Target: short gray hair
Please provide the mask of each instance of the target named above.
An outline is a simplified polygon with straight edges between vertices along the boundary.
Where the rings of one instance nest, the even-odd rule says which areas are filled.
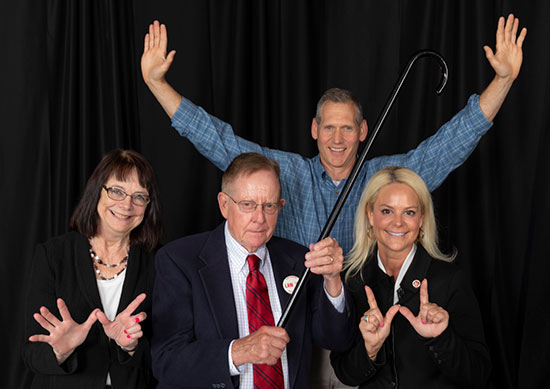
[[[322,108],[325,103],[329,101],[336,103],[353,103],[356,112],[355,119],[356,125],[360,126],[363,120],[363,114],[361,104],[349,90],[342,89],[338,88],[331,88],[326,91],[322,95],[317,104],[316,111],[316,120],[317,124],[320,124],[322,119]]]

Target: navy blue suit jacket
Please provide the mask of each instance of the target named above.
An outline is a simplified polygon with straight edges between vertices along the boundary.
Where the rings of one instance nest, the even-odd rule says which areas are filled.
[[[154,289],[153,310],[153,339],[152,343],[153,371],[159,382],[159,388],[227,388],[239,386],[239,377],[230,376],[228,361],[228,349],[231,341],[239,338],[237,318],[224,234],[224,223],[212,231],[183,238],[168,244],[159,251],[156,258],[157,276]],[[309,376],[312,342],[329,349],[343,351],[350,347],[354,340],[355,330],[353,314],[349,311],[347,301],[344,313],[338,313],[331,304],[322,288],[322,276],[312,275],[296,305],[286,327],[290,340],[287,349],[290,387],[295,388],[309,388]],[[266,244],[269,251],[281,306],[285,306],[290,296],[283,288],[283,280],[290,275],[301,276],[304,270],[304,256],[308,249],[298,244],[281,238],[274,237]]]

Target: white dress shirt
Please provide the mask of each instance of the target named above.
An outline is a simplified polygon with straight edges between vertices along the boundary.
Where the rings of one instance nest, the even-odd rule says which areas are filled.
[[[281,306],[278,295],[276,283],[269,253],[265,245],[260,247],[255,253],[250,253],[233,238],[230,233],[226,221],[224,231],[234,298],[237,315],[239,334],[239,339],[249,335],[248,317],[246,299],[246,280],[249,273],[249,267],[246,259],[248,255],[253,254],[260,258],[259,270],[263,275],[266,281],[271,308],[275,323],[278,322],[282,314]],[[232,360],[232,350],[233,340],[230,345],[228,351],[228,363],[231,376],[240,375],[240,389],[253,389],[253,364],[247,363],[239,366],[235,366]],[[334,298],[328,295],[325,288],[325,293],[333,305],[339,312],[343,312],[345,305],[345,301],[343,289],[339,296]],[[287,356],[287,350],[285,349],[282,354],[281,359],[285,388],[289,388],[289,378]],[[301,276],[299,273],[295,276]]]

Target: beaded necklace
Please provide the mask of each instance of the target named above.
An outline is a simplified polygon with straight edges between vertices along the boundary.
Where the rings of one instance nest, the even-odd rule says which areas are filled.
[[[101,280],[111,280],[117,277],[126,269],[129,252],[128,250],[126,255],[119,263],[115,264],[110,264],[104,263],[94,251],[90,248],[89,250],[91,257],[93,260],[93,266],[98,278]],[[124,267],[117,273],[113,277],[107,278],[103,276],[98,266],[98,264],[109,268],[113,268],[121,265],[124,264]]]

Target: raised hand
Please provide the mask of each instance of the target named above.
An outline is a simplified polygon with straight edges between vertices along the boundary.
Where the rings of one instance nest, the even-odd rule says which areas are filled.
[[[522,62],[522,45],[527,32],[526,28],[522,29],[518,37],[517,34],[519,23],[519,19],[510,14],[505,23],[505,17],[499,17],[498,26],[496,34],[496,49],[495,53],[489,46],[484,46],[486,57],[495,71],[497,77],[506,78],[511,77],[512,81],[518,76]]]
[[[418,334],[425,338],[433,338],[438,336],[448,327],[449,319],[449,315],[446,310],[434,303],[429,303],[428,286],[428,282],[426,278],[422,282],[420,290],[420,305],[419,314],[415,317],[407,307],[403,306],[399,309],[400,313],[407,319]]]
[[[274,365],[281,356],[286,346],[290,339],[287,333],[283,328],[270,326],[262,326],[256,331],[245,337],[235,340],[232,347],[232,359],[234,364],[238,366],[244,363],[263,364]]]
[[[139,340],[143,335],[140,323],[144,321],[147,317],[146,312],[141,312],[135,315],[132,314],[146,298],[146,294],[142,293],[135,298],[127,307],[116,316],[115,320],[110,321],[102,311],[98,310],[97,313],[97,318],[102,325],[105,333],[108,337],[112,339],[124,350],[130,352],[136,348]]]
[[[149,26],[149,33],[146,34],[144,42],[144,49],[141,61],[141,69],[144,80],[148,85],[152,82],[160,82],[165,81],[165,76],[173,61],[176,53],[174,49],[170,53],[166,54],[168,40],[166,26],[155,20],[154,23]]]
[[[369,310],[365,312],[363,318],[360,322],[359,329],[364,340],[365,348],[370,359],[374,360],[391,330],[391,323],[395,315],[400,309],[400,305],[394,305],[388,309],[384,317],[378,307],[375,297],[369,286],[365,285],[365,290],[369,306]]]
[[[341,292],[341,283],[340,272],[342,271],[343,261],[343,251],[336,240],[330,237],[323,239],[323,240],[309,246],[310,250],[305,257],[305,265],[312,273],[322,275],[325,280],[325,286],[328,293],[333,297],[339,296]]]
[[[74,351],[79,346],[84,342],[92,326],[97,320],[96,316],[97,310],[92,311],[86,321],[81,324],[76,323],[72,318],[68,309],[64,301],[60,298],[57,298],[57,306],[62,319],[60,320],[45,307],[40,307],[39,313],[35,313],[33,317],[43,328],[49,332],[49,335],[38,334],[30,336],[28,340],[31,342],[44,342],[49,344],[52,348],[59,364],[62,364]]]

